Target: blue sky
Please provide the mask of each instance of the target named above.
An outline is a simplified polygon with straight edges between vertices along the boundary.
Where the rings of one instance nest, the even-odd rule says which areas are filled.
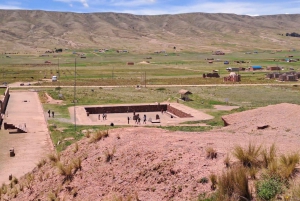
[[[213,13],[231,13],[256,16],[255,15],[287,14],[300,14],[300,0],[254,0],[250,1],[236,0],[161,0],[0,0],[0,9],[17,9],[36,10],[59,11],[66,11],[82,13],[101,12],[112,12],[129,13],[141,15],[173,14],[182,13],[198,12]]]

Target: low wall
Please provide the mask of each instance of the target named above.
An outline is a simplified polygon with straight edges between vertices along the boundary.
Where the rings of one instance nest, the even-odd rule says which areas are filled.
[[[165,104],[162,104],[158,105],[140,105],[120,106],[113,106],[93,107],[85,107],[86,112],[89,114],[94,114],[113,113],[127,113],[127,112],[131,113],[136,112],[136,113],[143,112],[161,112],[162,110],[166,112],[166,111],[180,118],[193,117],[193,116],[175,108],[169,105]]]
[[[170,113],[174,114],[174,115],[179,117],[182,118],[194,117],[190,114],[188,114],[184,112],[169,105],[167,105],[167,111]]]
[[[10,94],[9,93],[9,88],[7,87],[3,87],[1,88],[6,88],[6,91],[4,93],[4,97],[1,101],[0,99],[0,130],[1,128],[3,119],[5,112],[8,102]]]

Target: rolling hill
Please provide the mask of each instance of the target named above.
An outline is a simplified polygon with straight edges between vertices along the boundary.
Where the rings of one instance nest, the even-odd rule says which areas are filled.
[[[288,32],[300,32],[300,14],[288,15],[252,16],[228,14],[190,13],[186,14],[147,16],[115,13],[83,13],[55,12],[27,10],[0,10],[0,52],[31,52],[44,51],[48,49],[59,48],[85,49],[88,48],[104,48],[127,49],[133,52],[145,52],[161,50],[170,50],[176,47],[177,51],[212,51],[220,49],[224,51],[235,51],[259,49],[291,49],[299,46],[300,42],[299,38],[288,37],[284,34]]]

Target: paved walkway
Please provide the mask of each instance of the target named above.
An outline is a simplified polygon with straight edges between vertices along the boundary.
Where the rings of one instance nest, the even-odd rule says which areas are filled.
[[[38,93],[26,91],[22,92],[18,91],[19,92],[10,92],[10,97],[5,116],[4,122],[11,123],[17,126],[26,126],[27,133],[9,134],[9,130],[0,130],[0,184],[4,182],[8,182],[8,177],[11,173],[14,176],[19,177],[32,170],[41,159],[51,152],[52,146],[42,106],[39,100]],[[13,147],[17,156],[14,157],[9,157],[9,149]]]

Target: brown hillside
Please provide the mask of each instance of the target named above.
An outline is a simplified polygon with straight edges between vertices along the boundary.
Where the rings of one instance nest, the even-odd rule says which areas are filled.
[[[299,39],[279,35],[288,32],[300,32],[300,15],[281,15],[263,16],[255,17],[231,14],[219,14],[195,13],[172,15],[145,16],[128,14],[110,13],[94,13],[86,14],[59,12],[36,11],[16,10],[0,10],[0,38],[1,47],[0,51],[14,52],[31,51],[50,49],[57,47],[68,48],[113,48],[120,49],[125,48],[132,51],[145,52],[165,49],[169,50],[176,46],[178,50],[210,51],[220,49],[230,51],[251,49],[278,49],[291,48],[299,46]]]

